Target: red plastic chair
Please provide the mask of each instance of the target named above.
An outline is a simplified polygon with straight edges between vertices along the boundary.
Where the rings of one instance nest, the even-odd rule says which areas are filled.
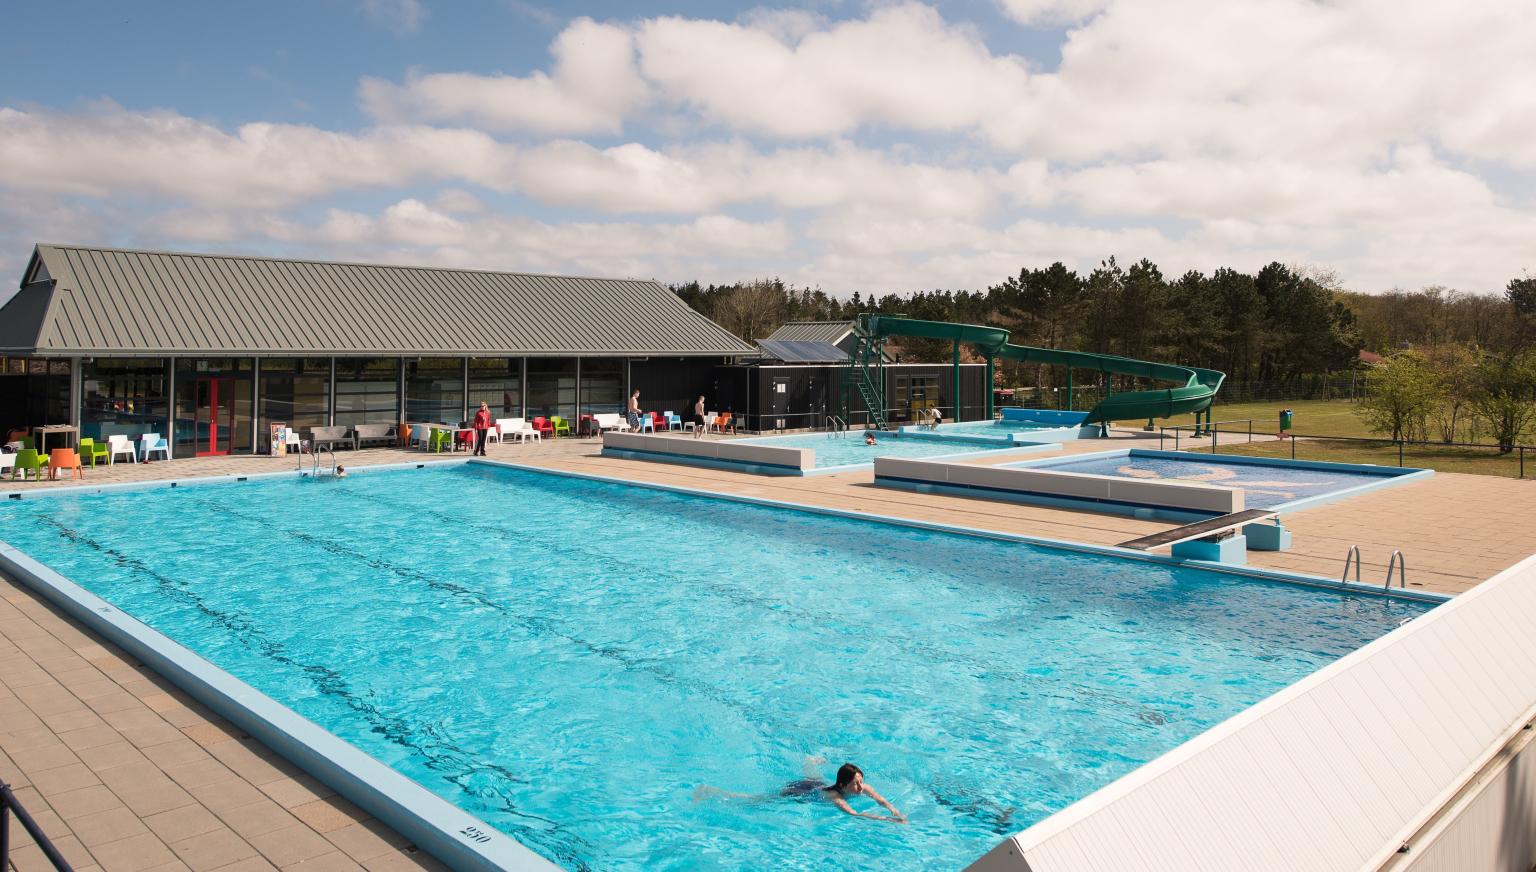
[[[667,420],[662,414],[653,411],[648,413],[654,427],[654,431],[659,433],[663,432],[667,432],[668,426]]]
[[[546,436],[553,437],[553,425],[545,416],[539,416],[532,419],[532,427],[540,432],[541,437]]]

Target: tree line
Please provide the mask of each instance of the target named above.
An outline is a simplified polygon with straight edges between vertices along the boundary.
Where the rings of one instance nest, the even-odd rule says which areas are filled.
[[[792,287],[776,279],[706,287],[695,282],[673,287],[680,298],[744,340],[762,339],[791,320],[849,320],[862,313],[899,314],[917,318],[1008,327],[1015,343],[1120,355],[1218,369],[1237,381],[1268,381],[1335,372],[1356,366],[1362,349],[1386,356],[1400,350],[1458,343],[1500,355],[1529,342],[1528,328],[1536,306],[1536,277],[1513,279],[1502,296],[1466,294],[1438,287],[1373,295],[1343,290],[1333,274],[1272,263],[1252,275],[1224,267],[1208,274],[1192,271],[1171,279],[1146,258],[1124,268],[1112,257],[1084,275],[1057,262],[1042,268],[1026,268],[981,291],[937,291],[835,298],[819,289]],[[939,342],[905,342],[900,350],[906,360],[940,362],[948,359],[949,349]],[[1005,374],[1017,383],[1050,386],[1065,376],[1045,369]]]

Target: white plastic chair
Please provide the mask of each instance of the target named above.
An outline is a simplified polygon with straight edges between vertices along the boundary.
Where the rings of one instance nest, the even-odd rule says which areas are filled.
[[[141,438],[140,455],[145,461],[149,460],[152,453],[157,452],[162,454],[163,459],[169,460],[168,443],[157,433],[145,433]]]
[[[2,474],[7,470],[14,469],[15,461],[18,454],[12,453],[0,453],[0,474]]]
[[[290,448],[302,452],[302,440],[299,431],[291,427],[285,427],[282,432],[281,441],[282,439],[283,452],[286,454]]]
[[[108,436],[109,454],[109,465],[114,464],[116,457],[120,454],[126,454],[131,463],[136,463],[138,458],[133,440],[127,435],[118,434]]]
[[[503,418],[494,420],[496,427],[491,430],[487,437],[487,442],[494,441],[500,443],[505,438],[512,435],[512,426],[514,418]]]

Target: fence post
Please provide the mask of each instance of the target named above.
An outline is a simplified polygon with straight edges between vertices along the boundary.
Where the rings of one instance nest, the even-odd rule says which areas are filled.
[[[1519,450],[1519,478],[1524,479],[1524,455],[1525,447],[1520,445]]]
[[[1292,434],[1290,438],[1291,446],[1291,458],[1294,462],[1296,458],[1296,435]]]
[[[1212,447],[1211,452],[1213,455],[1217,453],[1217,442],[1219,429],[1213,425],[1211,429]]]
[[[1404,466],[1404,440],[1400,439],[1398,441],[1399,466],[1400,468]]]

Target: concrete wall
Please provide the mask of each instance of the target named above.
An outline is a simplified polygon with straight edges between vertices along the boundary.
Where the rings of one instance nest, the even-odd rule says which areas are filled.
[[[1120,506],[1145,507],[1218,514],[1227,514],[1244,509],[1243,492],[1234,489],[1186,482],[1136,480],[1117,477],[1021,468],[1007,468],[883,457],[875,459],[876,484],[901,486],[926,485],[976,489],[979,495],[1027,501],[1032,496]]]
[[[700,440],[687,436],[652,435],[609,431],[603,434],[604,452],[627,452],[663,461],[672,460],[679,462],[702,461],[783,468],[788,474],[801,474],[814,468],[814,450],[752,444],[730,440]]]

